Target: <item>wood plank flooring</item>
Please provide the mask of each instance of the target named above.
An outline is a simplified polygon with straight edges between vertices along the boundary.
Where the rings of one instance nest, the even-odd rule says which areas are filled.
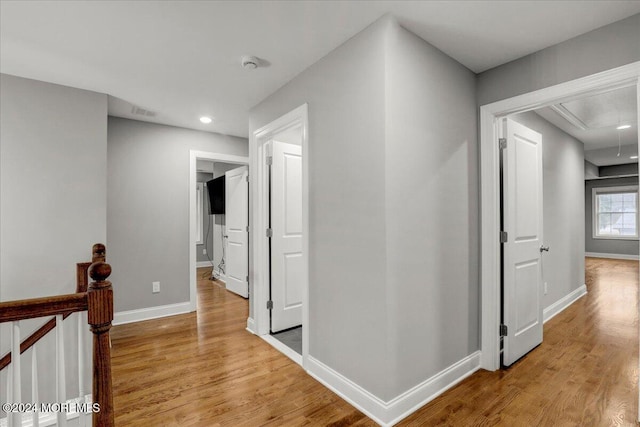
[[[198,269],[198,313],[114,327],[112,331],[112,361],[116,426],[372,426],[376,424],[309,376],[297,365],[259,338],[245,331],[248,302],[228,292],[218,283],[207,281],[208,269]],[[613,426],[636,425],[638,364],[638,262],[587,258],[587,295],[545,324],[543,344],[507,370],[495,372],[480,371],[401,422],[400,426]]]

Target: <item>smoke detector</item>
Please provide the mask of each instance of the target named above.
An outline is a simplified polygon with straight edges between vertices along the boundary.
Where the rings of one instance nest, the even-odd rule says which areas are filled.
[[[259,64],[259,60],[257,57],[251,56],[243,56],[241,61],[242,67],[248,70],[252,70],[258,68]]]

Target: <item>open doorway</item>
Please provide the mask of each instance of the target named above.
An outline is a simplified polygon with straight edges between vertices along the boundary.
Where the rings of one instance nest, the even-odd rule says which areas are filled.
[[[629,259],[638,255],[637,206],[637,99],[635,86],[628,86],[562,101],[526,112],[511,115],[501,120],[502,142],[500,147],[501,181],[502,278],[501,299],[501,366],[509,366],[541,343],[543,339],[543,324],[586,294],[588,290],[585,274],[585,255]],[[593,254],[592,245],[601,248],[602,253]],[[592,204],[592,189],[595,195]]]
[[[274,134],[272,139],[267,143],[269,180],[269,258],[270,278],[269,282],[270,334],[302,357],[302,296],[303,292],[302,261],[302,125],[298,124]]]
[[[251,144],[252,164],[257,175],[252,192],[256,195],[256,209],[253,213],[252,225],[258,232],[253,235],[252,263],[253,267],[252,285],[255,296],[252,312],[254,317],[249,319],[248,328],[278,349],[297,363],[303,365],[308,349],[308,241],[307,106],[303,105],[255,132]]]
[[[196,246],[197,266],[201,278],[200,269],[206,268],[209,278],[225,285],[226,289],[248,299],[248,167],[235,164],[203,160],[197,160],[197,239]]]
[[[500,366],[500,344],[502,299],[500,289],[502,266],[501,260],[500,185],[499,151],[500,125],[503,118],[510,115],[524,112],[605,92],[626,87],[637,87],[640,74],[640,62],[594,75],[526,94],[482,106],[480,111],[481,133],[481,179],[482,193],[481,197],[482,235],[481,260],[482,272],[481,278],[482,294],[482,340],[481,367],[488,370],[497,370]],[[636,91],[636,105],[638,100]],[[638,146],[637,139],[634,145]]]
[[[239,295],[249,298],[248,279],[248,256],[249,252],[248,229],[249,202],[248,189],[248,167],[249,159],[246,157],[191,150],[190,155],[190,229],[189,241],[190,273],[190,301],[191,311],[197,311],[197,293],[198,267],[208,269],[210,277],[223,281],[228,290],[235,283],[240,290]],[[244,225],[238,227],[244,236],[244,240],[239,251],[229,250],[229,222],[226,216],[227,205],[241,210],[233,216],[243,218]],[[217,178],[219,185],[217,195],[219,205],[217,209],[209,202],[210,195],[206,183],[213,185]],[[244,192],[233,192],[237,198],[230,202],[226,190],[230,183],[237,187],[243,182]],[[226,176],[230,174],[234,175],[227,182]],[[231,261],[232,266],[231,273],[229,267]],[[220,239],[213,239],[217,235]]]

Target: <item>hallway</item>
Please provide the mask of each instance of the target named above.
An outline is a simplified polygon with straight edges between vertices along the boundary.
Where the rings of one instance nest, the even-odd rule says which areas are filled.
[[[351,426],[376,426],[371,420],[309,376],[297,365],[259,338],[245,331],[249,302],[226,291],[222,285],[207,280],[207,268],[198,271],[198,315],[194,313],[114,327],[112,335],[112,356],[116,426],[266,426]],[[480,425],[529,426],[587,426],[634,425],[637,412],[638,338],[637,298],[638,294],[638,262],[586,258],[588,294],[545,324],[543,344],[507,370],[495,372],[479,371],[397,425],[404,426],[476,426]]]

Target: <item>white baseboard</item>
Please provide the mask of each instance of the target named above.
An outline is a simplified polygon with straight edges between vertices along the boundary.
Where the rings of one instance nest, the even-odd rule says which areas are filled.
[[[207,261],[196,262],[196,268],[201,268],[205,267],[212,268],[211,262]],[[213,270],[218,277],[217,280],[218,280],[226,284],[226,275],[222,274],[220,274],[220,272],[214,268]]]
[[[209,261],[199,261],[197,262],[196,263],[196,268],[198,268],[209,267],[209,268],[213,267],[211,262]]]
[[[247,320],[247,328],[246,326],[247,331],[251,332],[252,334],[257,335],[257,334],[255,326],[255,321],[253,318],[249,317]]]
[[[268,334],[262,335],[259,337],[261,338],[296,363],[301,366],[303,363],[302,356],[272,336]]]
[[[386,402],[377,397],[342,375],[311,356],[307,358],[309,374],[382,426],[393,426],[444,392],[472,374],[480,368],[480,351],[477,351],[391,400]]]
[[[640,256],[638,255],[616,254],[606,253],[602,253],[586,252],[585,255],[586,257],[603,258],[615,259],[626,260],[640,260]]]
[[[543,310],[543,322],[545,323],[552,318],[567,308],[576,301],[582,297],[587,294],[586,284],[584,284],[578,288],[559,300]]]
[[[126,311],[116,312],[114,315],[113,325],[118,325],[142,321],[158,318],[187,313],[193,311],[189,302],[182,302],[184,303],[179,303],[153,307]]]

